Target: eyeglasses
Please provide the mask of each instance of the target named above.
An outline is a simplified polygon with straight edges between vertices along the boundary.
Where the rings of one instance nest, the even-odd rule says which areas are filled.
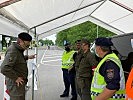
[[[88,44],[82,44],[82,46],[86,46]]]
[[[27,44],[23,41],[24,44],[26,48],[29,48],[30,45],[25,45]]]

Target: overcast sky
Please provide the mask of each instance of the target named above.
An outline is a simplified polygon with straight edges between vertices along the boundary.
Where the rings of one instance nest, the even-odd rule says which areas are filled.
[[[51,40],[55,43],[56,38],[56,34],[54,34],[52,35],[47,37],[42,40],[48,39]]]

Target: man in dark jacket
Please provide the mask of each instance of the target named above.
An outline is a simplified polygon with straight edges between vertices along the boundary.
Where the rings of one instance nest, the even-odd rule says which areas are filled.
[[[30,46],[30,41],[31,43],[32,37],[27,33],[23,32],[18,35],[17,43],[13,43],[13,44],[9,46],[5,55],[5,58],[2,64],[1,65],[1,72],[4,76],[5,74],[7,85],[7,89],[9,90],[10,100],[25,100],[25,87],[28,80],[27,78],[28,74],[28,71],[27,64],[26,60],[35,58],[35,55],[25,56],[23,55],[25,54],[23,54],[26,49]]]
[[[92,66],[96,66],[97,64],[95,57],[90,51],[90,42],[88,40],[84,39],[81,41],[82,45],[81,45],[83,52],[82,57],[79,65],[78,72],[77,80],[79,87],[81,91],[81,100],[91,100],[90,90],[92,78]]]
[[[82,56],[81,42],[81,40],[78,40],[75,42],[76,46],[76,51],[73,56],[74,60],[74,65],[73,66],[75,69],[76,73],[75,82],[76,86],[76,90],[79,96],[81,97],[81,91],[77,83],[78,83],[77,80],[78,72],[79,66]]]

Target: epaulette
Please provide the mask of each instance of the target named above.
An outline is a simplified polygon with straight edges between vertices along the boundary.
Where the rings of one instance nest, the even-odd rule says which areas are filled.
[[[111,60],[107,59],[106,62],[110,61]]]

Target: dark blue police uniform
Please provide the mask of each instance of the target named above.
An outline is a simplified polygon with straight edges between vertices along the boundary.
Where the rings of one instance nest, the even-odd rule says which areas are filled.
[[[120,82],[119,84],[120,80],[120,69],[113,61],[109,60],[104,63],[103,64],[100,68],[99,70],[100,74],[104,77],[106,84],[107,82],[106,88],[108,88],[110,90],[119,90],[120,86]]]

